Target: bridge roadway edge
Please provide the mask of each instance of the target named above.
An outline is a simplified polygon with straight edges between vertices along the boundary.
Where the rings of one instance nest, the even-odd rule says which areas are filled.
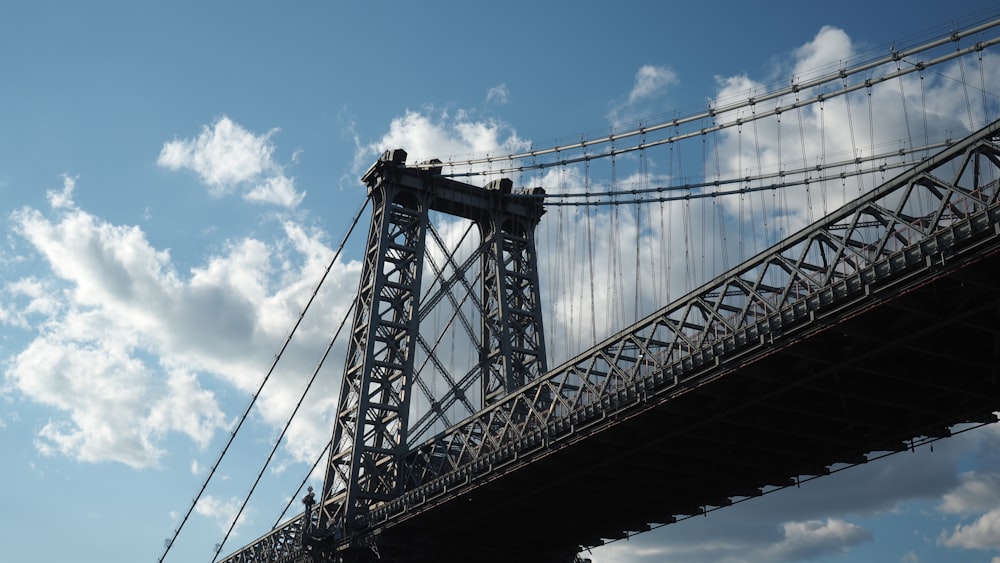
[[[863,463],[867,453],[908,449],[912,438],[945,436],[954,424],[989,421],[1000,407],[1000,294],[1000,237],[995,216],[990,236],[943,255],[927,255],[922,266],[882,287],[868,287],[845,315],[843,306],[809,315],[810,324],[788,324],[767,349],[723,360],[723,369],[667,394],[650,396],[591,424],[592,432],[573,432],[573,438],[548,442],[545,448],[506,460],[393,517],[391,523],[372,529],[383,560],[428,561],[561,561],[567,553],[686,515],[702,513],[707,507],[728,505],[735,498],[757,496],[766,488],[795,484],[800,477],[826,474],[833,463]]]

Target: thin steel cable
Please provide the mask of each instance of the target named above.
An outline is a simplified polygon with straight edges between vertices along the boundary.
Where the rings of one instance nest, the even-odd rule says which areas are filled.
[[[245,509],[270,463],[317,377],[357,303],[356,297],[342,319],[333,337],[329,342],[300,397],[258,473],[233,520],[220,543],[216,544],[216,549],[211,563],[215,562]]]
[[[821,149],[819,157],[820,166],[826,167],[826,141],[825,102],[821,101],[819,104],[820,124],[820,137]],[[821,184],[821,193],[823,216],[828,215],[828,209],[827,186],[825,182]]]
[[[851,152],[853,158],[860,159],[855,135],[855,131],[853,121],[853,115],[849,96],[845,95],[844,99],[848,120],[852,151]],[[848,201],[848,197],[846,193],[846,182],[844,185],[844,191],[842,195],[844,202]],[[856,160],[859,169],[860,167],[860,160]],[[863,177],[859,177],[859,182],[863,182]]]
[[[584,326],[590,325],[592,334],[592,342],[597,342],[596,330],[597,320],[595,305],[594,268],[594,254],[592,234],[594,223],[592,208],[588,207],[587,247],[589,269],[590,293],[590,322],[584,324]],[[585,184],[585,191],[589,191],[590,179],[589,164],[586,169]]]
[[[651,188],[615,191],[610,190],[578,193],[547,193],[543,195],[547,205],[589,205],[582,202],[574,202],[556,201],[598,197],[619,198],[625,196],[637,196],[650,193],[660,193],[672,191],[687,191],[733,184],[758,183],[770,179],[781,179],[787,176],[804,175],[808,173],[840,169],[845,170],[853,165],[858,165],[857,170],[853,172],[837,172],[835,176],[845,175],[852,176],[878,171],[881,167],[894,168],[899,166],[888,164],[874,166],[875,162],[906,156],[915,153],[946,148],[952,144],[950,140],[902,150],[893,150],[862,158],[837,161],[823,166],[814,166],[744,177],[734,177],[722,180],[655,187]],[[775,183],[768,186],[780,188],[798,186],[834,177],[822,175],[801,180]],[[869,169],[863,169],[859,166],[865,163],[873,163]],[[631,203],[632,199],[618,201],[627,201]],[[597,202],[603,204],[608,202]]]
[[[575,143],[542,149],[533,149],[526,152],[450,161],[443,164],[448,167],[487,165],[504,161],[531,159],[567,151],[578,150],[611,143],[624,139],[695,123],[722,113],[737,111],[750,105],[779,99],[790,94],[820,86],[850,76],[857,75],[890,63],[951,43],[957,43],[960,39],[974,35],[1000,25],[1000,19],[995,19],[961,32],[954,32],[949,35],[903,51],[893,51],[888,55],[803,82],[794,82],[789,86],[769,92],[757,97],[722,106],[710,107],[705,111],[653,125],[591,139],[583,139]],[[921,66],[930,66],[1000,43],[1000,37],[979,42],[974,46],[952,52],[925,63]],[[891,73],[834,92],[807,100],[801,103],[809,104],[850,91],[857,90],[872,84],[897,78],[897,73]],[[586,159],[603,158],[626,152],[632,152],[658,144],[673,142],[680,138],[672,137],[668,139],[600,153],[591,153]],[[518,167],[512,171],[520,171],[555,166],[584,161],[580,158]],[[764,117],[793,109],[795,105],[789,105],[758,115]],[[710,130],[692,132],[684,137],[697,136]],[[433,167],[441,164],[421,163],[414,166]],[[919,70],[915,67],[903,70],[902,75]],[[736,126],[736,122],[728,122],[720,127]],[[507,173],[508,169],[502,169],[491,173]],[[471,175],[479,175],[483,172],[474,171]],[[461,173],[448,176],[456,176],[469,174]]]
[[[512,162],[521,159],[532,159],[531,163],[510,166],[490,171],[491,174],[523,174],[527,171],[538,170],[607,158],[697,137],[703,134],[734,127],[747,123],[748,119],[742,119],[720,122],[711,127],[697,128],[660,139],[630,146],[597,152],[587,152],[579,156],[541,162],[537,162],[537,157],[609,143],[624,138],[666,129],[675,125],[691,125],[724,112],[732,112],[745,108],[751,103],[759,103],[793,93],[801,92],[813,87],[870,69],[871,65],[862,65],[831,74],[821,84],[814,81],[795,83],[791,87],[721,108],[711,106],[707,111],[640,129],[571,145],[535,150],[531,152],[459,161],[450,161],[443,164],[446,168],[503,161]],[[945,54],[934,59],[917,63],[906,62],[910,65],[880,76],[873,76],[861,82],[824,94],[820,94],[758,113],[755,119],[763,119],[895,79],[1000,43],[1000,36],[969,47]],[[482,176],[487,174],[482,170],[469,170],[465,172],[446,172],[443,176],[454,177]],[[896,51],[895,55],[882,59],[883,64],[903,60],[903,55]],[[426,168],[442,166],[438,163],[422,162],[413,166]]]
[[[987,93],[985,79],[985,74],[983,66],[983,58],[981,49],[978,53],[978,64],[980,72],[981,85],[980,89],[982,93],[983,111],[983,123],[990,123],[987,99]]]
[[[869,151],[870,155],[874,155],[875,151],[875,143],[874,124],[873,111],[872,90],[870,86],[867,90],[868,110],[869,138]],[[862,193],[864,175],[859,177],[863,179],[859,184],[859,197]],[[873,169],[872,180],[872,185],[875,186],[875,180],[874,171]]]
[[[265,386],[294,335],[297,331],[305,315],[311,306],[336,261],[339,257],[347,239],[367,205],[367,197],[352,221],[351,225],[341,244],[293,326],[272,362],[270,367],[252,397],[234,429],[230,433],[229,437],[216,460],[211,466],[208,474],[173,535],[167,542],[163,552],[157,562],[162,563],[171,549],[184,526],[190,517],[215,473],[222,460],[231,446],[238,432],[246,420]]]
[[[296,499],[314,471],[315,471],[319,464],[327,454],[332,445],[333,439],[331,438],[327,444],[303,479],[298,487],[291,497],[271,528],[272,531],[276,529],[287,512]]]
[[[738,195],[745,195],[768,190],[783,190],[802,186],[804,182],[788,182],[750,187],[740,187],[732,190],[708,192],[698,192],[686,191],[682,194],[657,197],[643,197],[640,201],[644,203],[651,203],[677,201],[684,201]],[[912,163],[900,162],[893,164],[887,164],[860,172],[846,172],[810,178],[808,183],[822,182],[836,180],[869,172],[880,172],[884,175],[888,171],[912,166]],[[545,206],[561,206],[600,207],[629,205],[636,202],[636,198],[591,200],[572,202],[547,202]],[[661,193],[669,193],[688,189],[685,187],[661,188]]]
[[[914,145],[908,110],[907,100],[905,95],[903,79],[901,75],[898,79],[899,89],[901,100],[903,115],[903,120],[906,127],[907,135],[907,140],[911,149]],[[972,130],[971,125],[971,112],[970,115],[970,131]],[[899,61],[897,61],[897,69],[899,69]]]
[[[969,131],[973,131],[976,129],[973,114],[972,106],[968,90],[968,84],[965,73],[964,57],[959,57],[958,61],[961,77],[961,82],[963,85],[966,104],[969,121]]]

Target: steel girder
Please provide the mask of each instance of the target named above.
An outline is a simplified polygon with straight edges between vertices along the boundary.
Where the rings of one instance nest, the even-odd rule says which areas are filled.
[[[418,329],[417,306],[423,269],[424,243],[428,220],[428,193],[400,185],[396,177],[396,167],[405,154],[391,154],[365,177],[373,208],[334,431],[333,444],[320,501],[319,530],[351,521],[374,505],[394,498],[401,490],[400,461],[406,452],[410,393],[409,386],[412,379],[415,339]]]

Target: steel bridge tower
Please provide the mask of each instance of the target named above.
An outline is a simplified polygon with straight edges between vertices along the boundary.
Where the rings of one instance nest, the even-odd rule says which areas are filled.
[[[480,382],[479,406],[484,409],[547,371],[534,232],[543,212],[543,189],[537,188],[528,192],[513,192],[510,179],[497,180],[482,188],[441,177],[441,167],[406,167],[404,150],[387,151],[363,177],[373,207],[331,447],[317,513],[309,518],[305,538],[317,560],[342,560],[346,554],[323,546],[353,540],[353,551],[369,549],[364,543],[369,510],[401,495],[408,479],[405,458],[411,449],[408,438],[411,391],[416,375],[414,362],[421,322],[421,281],[425,266],[425,245],[431,211],[472,221],[479,228],[480,244],[465,262],[467,268],[479,261],[479,295],[472,298],[479,311],[477,378]],[[471,286],[464,276],[457,275],[448,283]],[[460,396],[466,391],[453,383],[449,393]],[[440,411],[442,402],[434,401],[430,409]]]

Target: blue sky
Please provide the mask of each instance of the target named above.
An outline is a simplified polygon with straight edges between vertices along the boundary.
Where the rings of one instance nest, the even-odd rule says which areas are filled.
[[[159,557],[236,421],[365,196],[358,179],[383,148],[400,146],[425,157],[551,145],[607,132],[616,120],[648,119],[701,107],[733,76],[768,83],[782,79],[826,26],[841,30],[855,52],[885,53],[889,43],[907,44],[948,31],[953,21],[998,15],[993,1],[913,2],[905,7],[849,0],[832,5],[807,3],[529,2],[471,3],[39,2],[0,6],[0,358],[3,372],[0,382],[0,503],[6,514],[0,540],[10,561],[152,561]],[[594,562],[685,561],[1000,561],[1000,430],[990,427],[713,513],[594,551]],[[350,246],[322,292],[319,316],[309,322],[166,560],[208,561],[252,479],[355,289],[360,245]],[[329,365],[225,553],[267,530],[327,439],[341,364]]]

